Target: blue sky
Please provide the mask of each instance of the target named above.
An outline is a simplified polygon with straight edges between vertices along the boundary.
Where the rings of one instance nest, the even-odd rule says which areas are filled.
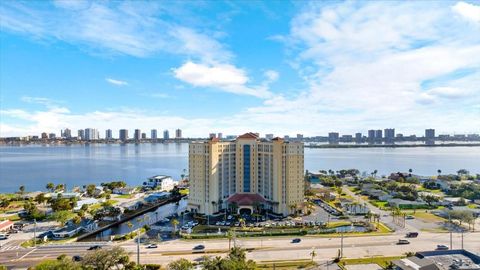
[[[395,127],[397,132],[421,134],[426,127],[446,133],[480,132],[480,6],[478,2],[448,1],[351,1],[343,2],[271,1],[176,1],[129,2],[83,1],[1,1],[0,6],[0,136],[37,135],[41,132],[58,132],[64,128],[77,129],[91,127],[103,130],[111,127],[116,134],[120,128],[150,130],[183,128],[185,136],[205,136],[211,132],[238,134],[248,131],[280,135],[302,133],[306,135],[324,135],[330,131],[349,133],[375,128]]]

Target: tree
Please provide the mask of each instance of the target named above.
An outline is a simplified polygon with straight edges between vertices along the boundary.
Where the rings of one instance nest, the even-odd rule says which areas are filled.
[[[25,186],[23,185],[22,184],[19,188],[19,192],[22,196],[25,192]]]
[[[80,270],[82,269],[81,265],[77,263],[72,261],[71,259],[66,256],[60,256],[55,260],[44,260],[32,268],[35,270]]]
[[[129,257],[127,252],[121,247],[116,246],[109,249],[103,249],[90,252],[84,257],[82,265],[87,269],[104,270],[108,270],[112,268],[121,269],[128,265],[129,265]]]
[[[45,193],[41,193],[39,194],[35,197],[35,201],[39,204],[41,204],[47,201],[48,199],[45,195]]]
[[[437,171],[438,175],[441,175],[442,171],[443,170],[439,169]]]
[[[56,221],[60,223],[62,227],[65,223],[74,217],[74,215],[71,211],[65,210],[61,211],[57,211],[51,214],[50,217],[51,219]]]
[[[179,223],[180,222],[176,219],[172,219],[172,221],[171,222],[174,228],[174,233],[178,232],[177,231],[177,226]]]
[[[168,265],[167,269],[172,270],[190,270],[194,268],[194,266],[189,260],[182,258],[168,264]]]
[[[86,190],[86,192],[89,197],[93,197],[94,193],[95,195],[96,186],[92,184],[88,184],[90,185],[87,185]]]
[[[54,192],[55,188],[55,187],[54,183],[49,182],[48,184],[47,182],[46,189],[49,190],[50,192]]]
[[[7,208],[10,204],[11,203],[10,200],[4,199],[0,202],[0,207],[5,208]]]
[[[59,184],[55,187],[55,191],[56,191],[60,192],[64,190],[65,187],[64,184]]]
[[[233,238],[234,240],[235,236],[235,231],[231,229],[227,231],[226,235],[229,241],[228,251],[229,250],[231,249],[231,242]]]
[[[315,250],[316,249],[312,249],[312,251],[310,253],[311,259],[313,263],[313,261],[315,256],[317,256],[317,254]]]

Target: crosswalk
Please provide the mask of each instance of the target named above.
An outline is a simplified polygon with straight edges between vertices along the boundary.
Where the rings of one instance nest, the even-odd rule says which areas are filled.
[[[7,243],[0,243],[0,252],[5,251],[17,250],[24,249],[24,248],[19,245],[24,241],[18,240],[14,240]]]

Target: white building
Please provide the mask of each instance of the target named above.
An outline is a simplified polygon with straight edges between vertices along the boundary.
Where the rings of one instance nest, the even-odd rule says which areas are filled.
[[[147,182],[144,182],[144,187],[146,187],[163,191],[169,191],[173,189],[175,184],[174,185],[174,180],[169,176],[162,175],[159,175],[148,178]]]

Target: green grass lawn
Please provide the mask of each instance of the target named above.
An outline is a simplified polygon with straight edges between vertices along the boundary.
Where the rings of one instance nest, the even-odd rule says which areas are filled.
[[[401,259],[406,257],[404,256],[394,256],[390,257],[371,257],[367,258],[347,259],[342,259],[338,264],[342,269],[346,269],[344,265],[348,265],[369,264],[376,264],[385,269],[388,266],[391,261]]]
[[[135,195],[131,194],[122,194],[124,195],[119,195],[114,198],[125,199],[130,199]]]
[[[281,260],[279,261],[265,261],[257,263],[257,269],[280,269],[284,270],[297,269],[309,269],[307,268],[312,267],[316,266],[316,264],[310,260],[304,260],[286,261]]]
[[[437,216],[429,212],[425,212],[424,210],[418,210],[414,213],[415,212],[410,210],[403,212],[407,214],[407,215],[411,215],[420,220],[428,223],[429,222],[444,222],[445,220],[444,218]]]

